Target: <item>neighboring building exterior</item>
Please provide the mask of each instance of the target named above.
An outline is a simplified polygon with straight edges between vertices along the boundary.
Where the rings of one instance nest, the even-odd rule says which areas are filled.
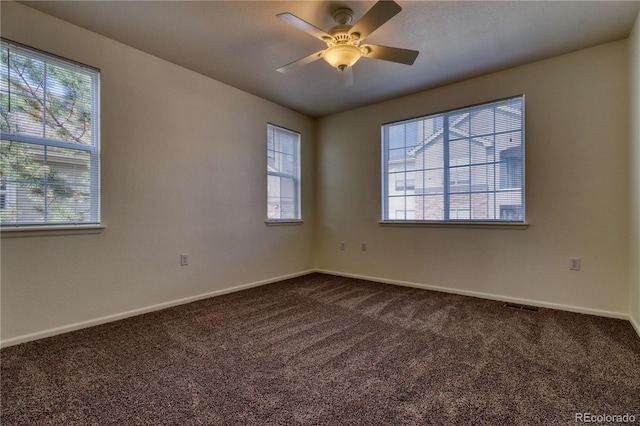
[[[522,99],[470,108],[460,111],[436,115],[392,125],[387,130],[386,197],[386,220],[430,220],[434,221],[451,220],[490,221],[496,220],[524,221],[524,158],[522,120]]]

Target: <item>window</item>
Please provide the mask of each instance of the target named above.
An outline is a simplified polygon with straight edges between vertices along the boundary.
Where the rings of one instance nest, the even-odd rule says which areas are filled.
[[[523,218],[523,213],[522,206],[512,206],[507,205],[501,206],[500,213],[501,219],[509,221],[521,221]]]
[[[415,188],[415,183],[413,179],[407,179],[406,181],[401,179],[399,179],[395,181],[396,191],[410,190],[414,190]]]
[[[463,222],[525,222],[524,127],[524,96],[510,98],[480,105],[389,124],[382,126],[383,170],[383,209],[382,216],[384,221]],[[411,216],[399,212],[412,211]]]
[[[288,220],[301,220],[300,203],[300,134],[268,123],[267,142],[267,217],[269,221]]]
[[[470,219],[470,213],[471,213],[469,209],[451,208],[449,211],[449,218],[452,219]]]
[[[0,210],[2,210],[6,209],[7,205],[7,185],[5,181],[4,180],[0,180]]]
[[[411,210],[396,210],[394,219],[415,219],[415,211]]]
[[[47,226],[100,223],[100,205],[99,170],[100,162],[99,139],[99,71],[4,40],[1,41],[0,64],[0,176],[1,180],[0,219],[2,226],[34,225]]]
[[[449,185],[469,185],[470,181],[470,172],[469,163],[470,159],[469,156],[465,156],[461,157],[456,157],[450,158],[450,178]]]
[[[500,153],[500,188],[504,189],[509,188],[519,188],[522,184],[523,168],[522,157],[522,153],[519,147],[512,148],[506,149]]]

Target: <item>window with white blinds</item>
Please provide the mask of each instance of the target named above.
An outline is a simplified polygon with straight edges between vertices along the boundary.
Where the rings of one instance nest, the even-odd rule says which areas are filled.
[[[2,39],[0,58],[0,220],[3,227],[28,226],[90,225],[100,223],[100,152],[99,119],[100,87],[98,70],[48,54]]]
[[[289,221],[301,219],[300,202],[300,134],[268,123],[267,140],[267,220],[272,221]]]
[[[524,95],[484,104],[389,124],[382,126],[383,167],[383,221],[470,222],[525,223]]]

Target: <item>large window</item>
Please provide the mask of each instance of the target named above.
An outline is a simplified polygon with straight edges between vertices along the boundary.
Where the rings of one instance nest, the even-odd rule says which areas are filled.
[[[524,96],[519,96],[485,104],[389,124],[382,126],[383,146],[383,221],[464,222],[525,222],[524,127]]]
[[[3,39],[1,43],[0,67],[0,221],[3,227],[31,225],[52,226],[75,224],[100,224],[100,204],[99,171],[100,161],[99,138],[99,72],[94,69],[9,42]]]
[[[300,203],[300,135],[295,132],[269,124],[267,138],[267,217],[269,221],[288,220],[301,220]]]

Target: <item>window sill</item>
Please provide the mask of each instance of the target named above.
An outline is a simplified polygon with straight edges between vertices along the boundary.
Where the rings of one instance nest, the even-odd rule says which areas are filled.
[[[414,227],[430,227],[453,228],[501,229],[527,229],[531,225],[528,223],[494,222],[455,222],[433,221],[380,221],[379,224],[383,226]]]
[[[278,226],[297,225],[302,225],[304,221],[300,220],[288,219],[285,219],[281,220],[266,220],[265,223],[268,226]]]
[[[66,225],[64,226],[21,226],[1,228],[0,233],[0,238],[12,238],[29,237],[50,236],[71,235],[94,234],[101,234],[106,227],[103,225]]]

